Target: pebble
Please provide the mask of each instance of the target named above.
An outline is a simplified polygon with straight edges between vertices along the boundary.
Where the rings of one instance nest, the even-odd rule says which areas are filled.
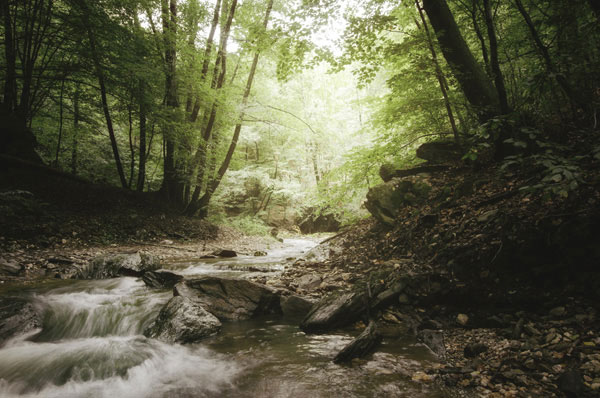
[[[554,317],[561,317],[565,315],[566,314],[566,310],[565,307],[561,306],[557,307],[556,307],[550,310],[549,314]]]
[[[462,314],[458,314],[456,320],[460,325],[464,326],[468,323],[469,319],[468,315],[464,314],[460,313]]]

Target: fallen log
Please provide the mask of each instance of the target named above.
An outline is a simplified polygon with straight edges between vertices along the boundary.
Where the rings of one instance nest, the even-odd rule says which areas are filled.
[[[369,324],[365,330],[356,338],[346,346],[334,357],[333,362],[338,364],[341,363],[348,362],[355,358],[361,358],[371,353],[378,346],[381,341],[382,337],[377,329],[376,322],[372,320],[370,320]]]

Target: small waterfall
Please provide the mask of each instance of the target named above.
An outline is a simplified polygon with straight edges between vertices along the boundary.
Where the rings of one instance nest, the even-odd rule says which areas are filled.
[[[197,346],[170,345],[144,337],[141,333],[151,323],[163,304],[173,293],[153,291],[145,287],[141,281],[132,277],[97,281],[78,281],[68,286],[33,296],[33,302],[44,315],[42,330],[14,339],[0,350],[0,397],[108,397],[179,397],[194,392],[191,396],[214,394],[229,385],[240,367],[207,349]]]
[[[216,336],[191,345],[168,344],[144,337],[141,333],[155,318],[163,304],[172,296],[172,292],[148,288],[138,278],[122,277],[108,280],[68,281],[61,287],[47,291],[42,287],[28,291],[29,297],[43,316],[42,328],[14,338],[0,349],[0,398],[180,398],[213,397],[260,398],[353,396],[360,397],[381,396],[442,398],[435,390],[411,384],[409,375],[429,359],[429,351],[410,342],[398,342],[385,346],[365,365],[344,367],[333,364],[330,358],[352,339],[352,332],[327,335],[305,335],[296,325],[277,318],[224,323],[222,332]],[[271,251],[267,257],[242,256],[232,259],[199,260],[171,266],[179,272],[186,268],[191,275],[213,273],[224,276],[223,267],[238,264],[239,268],[229,268],[230,276],[244,277],[256,271],[243,270],[245,266],[280,269],[288,257],[298,257],[316,245],[310,240],[286,240],[286,247]]]
[[[171,295],[167,292],[160,294],[149,294],[141,281],[130,278],[120,278],[108,280],[80,282],[68,288],[56,289],[44,295],[35,297],[36,304],[45,315],[42,333],[37,337],[35,341],[52,341],[57,339],[141,334]]]

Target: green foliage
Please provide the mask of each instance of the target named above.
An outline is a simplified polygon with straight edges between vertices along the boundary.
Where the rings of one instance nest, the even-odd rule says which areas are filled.
[[[247,235],[254,236],[270,236],[271,226],[266,225],[264,221],[256,217],[248,216],[227,217],[221,213],[212,213],[208,218],[209,222],[219,225],[225,225],[233,228]]]

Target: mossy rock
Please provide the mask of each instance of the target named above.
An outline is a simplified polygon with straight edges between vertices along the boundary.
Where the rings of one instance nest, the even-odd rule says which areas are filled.
[[[401,209],[407,206],[415,206],[423,203],[427,200],[432,187],[424,178],[416,177],[412,179],[401,179],[395,178],[385,183],[374,187],[369,190],[365,206],[370,213],[377,219],[382,222],[389,225],[393,225],[396,217]]]

